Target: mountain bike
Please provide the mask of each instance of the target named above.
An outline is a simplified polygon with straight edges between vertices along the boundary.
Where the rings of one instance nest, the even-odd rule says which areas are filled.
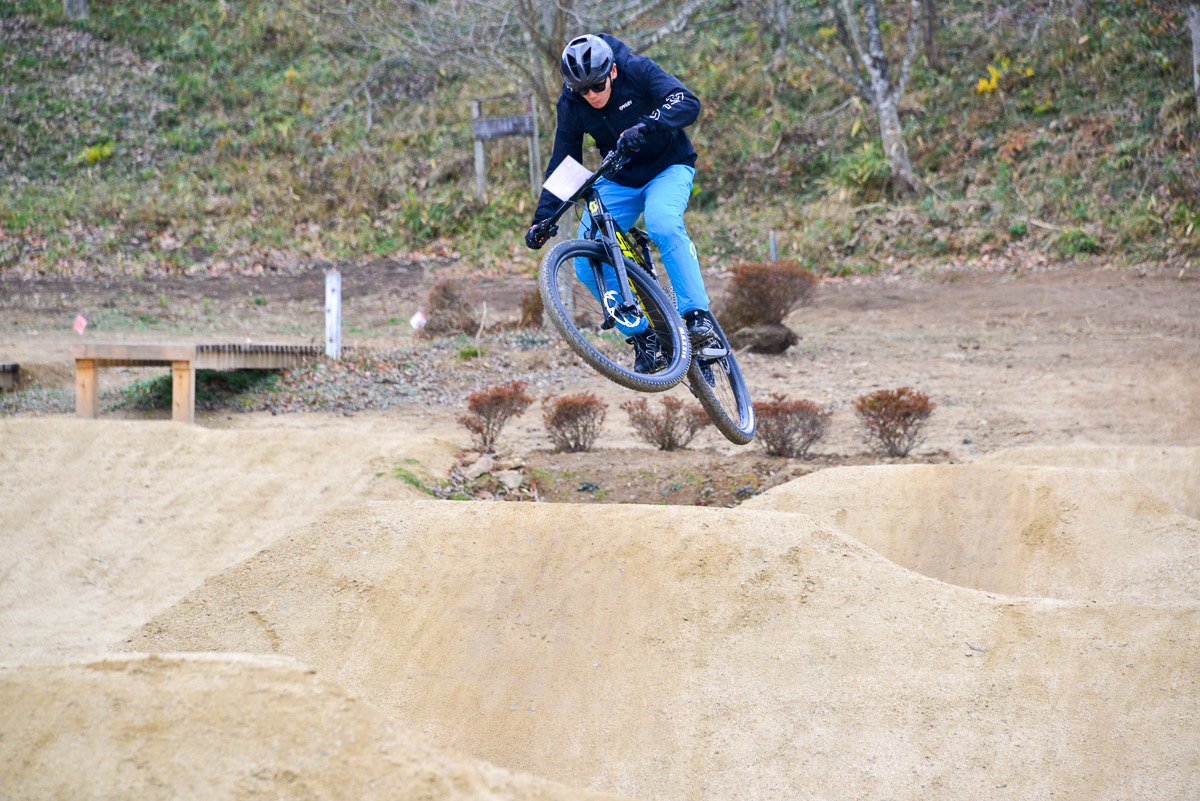
[[[598,372],[621,386],[643,392],[663,392],[685,381],[722,435],[738,445],[752,441],[755,431],[754,410],[734,353],[714,316],[715,337],[695,352],[678,309],[673,289],[660,281],[651,253],[652,242],[646,232],[635,227],[625,232],[605,207],[594,185],[602,178],[619,169],[629,158],[623,148],[613,149],[597,169],[541,226],[543,234],[554,235],[557,220],[571,208],[587,209],[591,222],[584,238],[559,243],[543,259],[539,272],[539,286],[544,308],[569,347]],[[659,348],[653,372],[635,372],[634,335],[652,330]],[[576,258],[586,259],[587,269],[576,269]]]

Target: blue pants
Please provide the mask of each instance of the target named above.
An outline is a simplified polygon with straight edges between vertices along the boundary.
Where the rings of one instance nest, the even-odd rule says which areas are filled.
[[[622,229],[629,230],[644,212],[646,230],[658,250],[676,296],[678,310],[682,313],[696,309],[708,311],[710,304],[700,271],[696,250],[686,231],[682,217],[690,198],[695,169],[684,165],[672,165],[641,188],[630,188],[602,178],[595,187],[606,207]],[[575,258],[576,276],[598,297],[594,275],[586,258]],[[590,215],[585,211],[577,236],[583,238],[590,227]],[[643,322],[637,329],[645,329]]]

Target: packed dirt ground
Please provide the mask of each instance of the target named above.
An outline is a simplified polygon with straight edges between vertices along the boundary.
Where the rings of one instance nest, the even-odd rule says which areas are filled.
[[[1200,428],[1196,363],[1200,337],[1200,271],[1124,269],[1088,264],[824,280],[812,304],[795,311],[787,321],[802,340],[782,356],[744,354],[740,357],[754,398],[777,393],[834,408],[828,433],[812,447],[809,460],[770,459],[757,448],[731,446],[713,428],[699,434],[689,450],[663,454],[637,439],[621,404],[633,395],[589,371],[549,330],[439,340],[413,348],[414,368],[376,379],[392,394],[384,411],[373,388],[361,403],[347,403],[345,414],[420,417],[455,427],[469,391],[522,377],[536,398],[591,391],[608,403],[604,433],[591,454],[553,454],[537,405],[508,425],[500,441],[501,450],[520,457],[540,496],[556,501],[606,501],[726,505],[819,467],[887,461],[868,440],[851,406],[858,395],[907,385],[928,394],[938,406],[909,462],[956,462],[1005,447],[1083,442],[1197,444]],[[8,282],[0,306],[0,361],[20,363],[26,379],[70,390],[74,378],[64,348],[73,341],[323,342],[324,273],[104,282]],[[422,307],[433,279],[446,272],[438,263],[382,261],[344,270],[344,342],[362,348],[406,348],[414,343],[408,318]],[[466,295],[484,325],[500,330],[516,321],[521,301],[537,284],[530,275],[498,275],[465,280]],[[219,410],[198,414],[207,427],[255,425],[258,416]],[[127,368],[101,371],[102,390],[163,372]],[[709,279],[710,292],[719,303],[726,277],[716,271]],[[91,322],[81,338],[70,327],[80,312]],[[459,448],[471,445],[465,428],[448,437]],[[462,349],[478,344],[484,352],[481,358],[462,359]],[[107,410],[105,417],[146,417],[154,414]],[[691,403],[683,387],[672,392]]]
[[[646,799],[1067,799],[1194,798],[1200,782],[1200,275],[1089,264],[824,280],[813,303],[788,318],[802,340],[783,356],[742,356],[754,396],[780,393],[835,407],[829,432],[808,460],[772,458],[703,432],[688,450],[663,453],[638,440],[619,406],[630,394],[587,372],[551,335],[482,336],[483,357],[462,360],[459,343],[423,343],[411,390],[386,406],[319,413],[200,411],[196,427],[105,408],[97,422],[57,413],[0,418],[0,541],[9,557],[0,571],[0,783],[9,797],[175,798],[203,786],[226,798],[575,798],[604,793]],[[70,387],[71,320],[81,312],[93,322],[82,339],[303,342],[322,338],[322,276],[316,274],[94,285],[8,282],[0,306],[0,362],[20,362],[28,378]],[[439,501],[424,491],[455,474],[470,438],[456,420],[469,390],[521,377],[538,397],[590,390],[610,404],[603,436],[592,454],[553,454],[536,406],[503,431],[499,459],[522,476],[520,499],[589,504]],[[410,345],[408,321],[435,274],[419,264],[382,263],[345,277],[347,342],[362,348]],[[859,394],[903,385],[925,391],[939,405],[909,459],[881,458],[866,440],[849,405]],[[513,318],[532,278],[494,275],[471,285],[471,298],[495,321]],[[149,372],[108,370],[102,386],[119,387]]]

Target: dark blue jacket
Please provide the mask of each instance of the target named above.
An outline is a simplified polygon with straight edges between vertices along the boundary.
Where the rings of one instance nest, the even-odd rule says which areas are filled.
[[[568,154],[581,163],[584,133],[592,136],[602,157],[614,148],[620,133],[640,122],[647,125],[645,142],[628,164],[608,178],[619,184],[636,188],[643,186],[669,167],[678,164],[694,166],[697,154],[683,129],[695,121],[700,113],[700,102],[693,93],[649,58],[633,54],[623,42],[607,34],[598,34],[612,47],[618,72],[609,101],[603,109],[593,109],[584,99],[565,85],[557,102],[558,125],[552,154],[545,175],[549,176]],[[551,215],[562,202],[543,188],[533,220],[535,224]]]

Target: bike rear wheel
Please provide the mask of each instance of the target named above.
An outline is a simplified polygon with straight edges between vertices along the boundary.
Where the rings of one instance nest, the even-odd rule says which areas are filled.
[[[714,424],[728,440],[739,445],[748,444],[755,436],[756,424],[752,403],[736,358],[721,327],[714,318],[716,333],[726,355],[719,358],[706,358],[700,351],[695,354],[689,369],[688,380],[690,388]]]
[[[646,319],[656,335],[666,364],[658,372],[640,373],[634,371],[635,350],[627,340],[628,336],[612,325],[612,316],[575,272],[574,258],[581,257],[600,263],[607,274],[614,270],[607,250],[599,243],[583,240],[571,240],[555,246],[544,258],[539,273],[539,286],[545,311],[570,348],[592,367],[609,379],[625,387],[642,392],[658,392],[667,390],[684,380],[691,362],[691,346],[682,319],[657,282],[630,260],[626,259],[624,265],[642,317]]]

